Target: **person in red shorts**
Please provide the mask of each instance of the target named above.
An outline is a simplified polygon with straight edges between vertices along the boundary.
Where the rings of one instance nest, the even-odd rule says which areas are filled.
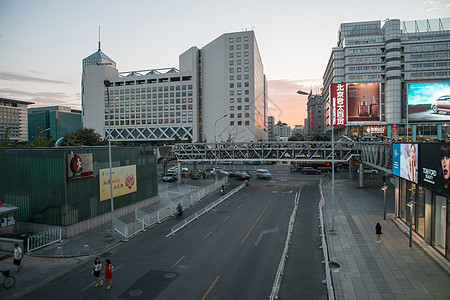
[[[105,279],[106,280],[108,284],[107,289],[109,289],[111,288],[112,280],[112,273],[113,267],[110,260],[108,259],[106,259],[105,271],[104,275]]]

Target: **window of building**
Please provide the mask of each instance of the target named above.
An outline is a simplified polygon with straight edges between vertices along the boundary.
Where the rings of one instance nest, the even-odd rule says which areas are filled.
[[[241,42],[241,37],[237,37],[236,40],[237,42]]]
[[[245,51],[244,54],[245,57],[248,57],[249,56],[249,52],[247,51]]]
[[[230,51],[234,50],[234,46],[232,45],[230,45],[229,48]]]
[[[230,75],[229,78],[229,80],[234,80],[234,75]]]
[[[234,65],[234,61],[232,60],[230,60],[229,63],[230,65]]]
[[[245,36],[244,39],[244,41],[248,41],[249,40],[248,36]]]
[[[236,48],[238,50],[240,50],[241,49],[241,45],[237,45]]]
[[[230,73],[234,73],[234,68],[230,68],[229,71]]]
[[[249,121],[247,119],[245,122],[246,127],[247,126],[249,125]]]
[[[230,83],[230,88],[234,88],[234,83]]]
[[[234,117],[234,113],[231,113],[230,116],[231,119],[235,118]]]
[[[233,43],[234,42],[234,38],[229,38],[229,43]]]
[[[245,105],[245,110],[249,110],[249,105]]]
[[[234,53],[229,53],[229,58],[234,58]]]
[[[234,121],[230,121],[230,126],[234,126]]]
[[[231,90],[230,93],[231,97],[232,96],[234,95],[234,91]]]
[[[238,121],[237,124],[239,126],[241,126],[242,125],[242,121]]]
[[[234,106],[230,106],[230,111],[234,111]]]
[[[234,103],[234,98],[230,98],[230,103]]]

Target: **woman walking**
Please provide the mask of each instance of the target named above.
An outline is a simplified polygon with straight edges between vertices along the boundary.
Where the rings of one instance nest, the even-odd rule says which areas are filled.
[[[380,224],[381,223],[377,223],[375,227],[377,238],[377,243],[381,243],[381,240],[382,228]]]
[[[103,282],[100,277],[100,273],[102,269],[102,265],[100,259],[97,257],[94,262],[93,268],[92,272],[94,277],[95,277],[95,283],[96,281],[95,287],[101,286],[103,283]]]
[[[108,284],[107,289],[109,289],[111,288],[112,280],[112,271],[113,267],[110,260],[108,259],[106,259],[105,272],[104,277]]]

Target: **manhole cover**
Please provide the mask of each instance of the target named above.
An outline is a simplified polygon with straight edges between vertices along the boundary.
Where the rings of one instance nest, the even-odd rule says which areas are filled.
[[[336,262],[333,262],[333,261],[329,263],[329,267],[332,268],[340,268],[340,264]]]
[[[168,273],[164,275],[165,278],[170,279],[175,278],[177,275],[174,273]]]
[[[137,290],[132,290],[129,292],[129,296],[134,296],[132,297],[139,296],[142,294],[142,290],[135,289]]]
[[[273,190],[272,193],[275,194],[273,193],[278,193],[278,191],[277,190]]]
[[[108,234],[103,237],[107,238],[112,238],[112,235]]]

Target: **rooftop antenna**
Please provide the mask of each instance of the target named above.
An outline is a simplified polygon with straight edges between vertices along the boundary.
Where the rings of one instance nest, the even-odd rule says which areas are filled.
[[[101,49],[100,34],[100,24],[99,26],[99,33],[98,46],[98,50],[100,53]]]

